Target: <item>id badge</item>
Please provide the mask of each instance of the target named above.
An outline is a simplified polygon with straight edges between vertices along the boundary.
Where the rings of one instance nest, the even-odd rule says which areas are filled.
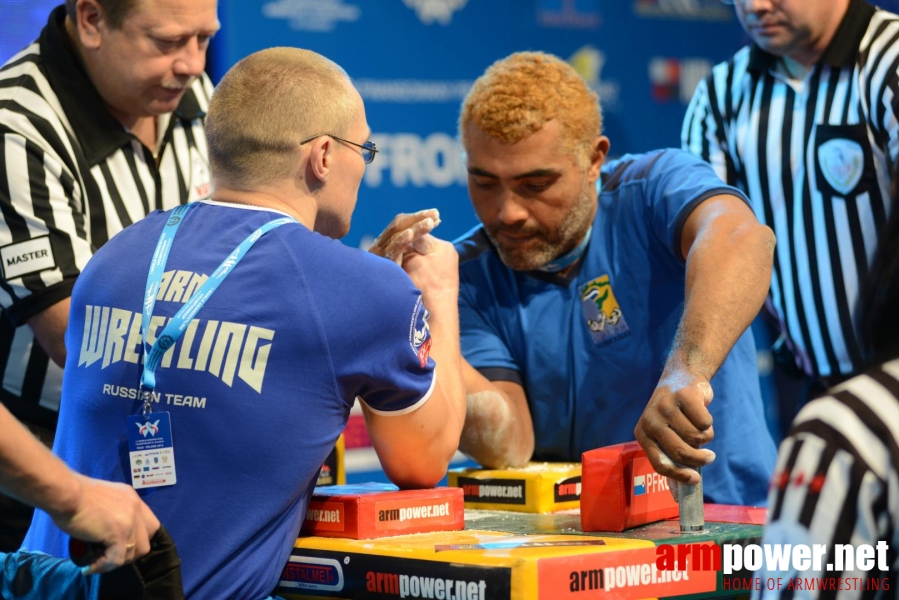
[[[176,481],[175,463],[170,416],[168,412],[147,413],[146,419],[142,414],[128,416],[126,422],[131,470],[132,484],[136,490],[156,487],[174,485]]]

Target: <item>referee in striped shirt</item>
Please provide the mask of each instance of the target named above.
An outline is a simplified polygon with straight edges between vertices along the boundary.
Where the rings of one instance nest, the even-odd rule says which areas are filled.
[[[0,377],[0,401],[46,443],[52,442],[65,359],[64,333],[68,321],[69,297],[75,280],[96,249],[119,231],[157,209],[169,209],[209,194],[210,182],[203,120],[213,86],[204,74],[206,44],[219,27],[216,0],[70,0],[53,11],[39,38],[0,68],[0,294]],[[0,496],[0,551],[16,550],[30,523],[31,509]],[[129,268],[127,256],[121,266]]]
[[[792,591],[785,587],[771,591],[753,592],[754,596],[799,596],[807,598],[867,598],[896,597],[899,571],[899,403],[899,320],[896,313],[899,306],[899,212],[893,210],[874,263],[878,276],[868,278],[862,287],[860,321],[861,337],[876,367],[830,390],[828,395],[811,402],[801,410],[779,450],[778,460],[769,494],[769,515],[762,543],[827,544],[828,553],[821,565],[836,564],[835,544],[870,545],[887,542],[886,572],[880,563],[872,570],[863,570],[846,562],[842,572],[767,573],[765,577],[802,577],[806,578],[825,577],[840,578],[842,589]],[[890,579],[888,588],[884,586],[884,578]]]
[[[860,282],[869,274],[881,231],[895,201],[889,195],[890,172],[899,152],[899,17],[860,0],[733,0],[738,18],[754,43],[714,68],[712,74],[697,86],[682,128],[683,147],[709,161],[724,180],[748,193],[759,221],[773,228],[778,241],[767,307],[773,312],[797,366],[807,377],[810,394],[862,371],[865,357],[859,343],[856,309]]]

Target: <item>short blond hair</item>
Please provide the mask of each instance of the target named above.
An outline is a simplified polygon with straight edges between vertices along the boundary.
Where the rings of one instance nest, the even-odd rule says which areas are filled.
[[[346,72],[334,62],[312,51],[297,48],[277,47],[256,52],[241,60],[226,73],[213,94],[206,119],[206,130],[213,181],[218,185],[233,189],[250,190],[262,183],[280,180],[291,175],[297,164],[300,141],[316,134],[344,136],[356,118],[359,108],[351,93],[352,85]]]
[[[470,124],[502,143],[514,144],[538,131],[548,122],[554,119],[561,125],[563,151],[574,154],[578,163],[585,167],[591,158],[594,141],[602,132],[601,110],[597,94],[588,88],[585,82],[572,67],[557,57],[541,52],[518,52],[496,62],[476,81],[463,102],[458,124],[461,143],[466,147],[465,130]]]

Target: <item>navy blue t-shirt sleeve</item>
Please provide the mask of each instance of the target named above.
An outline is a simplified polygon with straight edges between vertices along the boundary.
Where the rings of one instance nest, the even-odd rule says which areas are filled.
[[[342,397],[349,400],[357,396],[377,413],[402,414],[415,409],[429,398],[435,379],[435,364],[429,355],[431,340],[427,321],[429,314],[422,302],[421,294],[397,264],[370,254],[348,249],[350,264],[331,273],[330,284],[337,293],[330,300],[340,305],[338,310],[333,306],[323,309],[323,313],[342,315],[324,323],[338,390]]]
[[[654,233],[673,253],[682,263],[685,258],[681,253],[681,237],[684,225],[692,212],[700,203],[714,196],[726,194],[737,196],[751,206],[745,195],[739,190],[724,183],[717,175],[709,164],[687,152],[672,149],[663,151],[656,155],[645,179],[646,192],[645,199],[649,213],[649,223]]]

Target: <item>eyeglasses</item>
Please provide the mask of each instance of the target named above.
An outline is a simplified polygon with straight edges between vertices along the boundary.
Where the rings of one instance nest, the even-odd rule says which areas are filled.
[[[360,144],[338,137],[332,134],[322,133],[307,138],[300,142],[301,146],[313,140],[323,136],[327,136],[338,141],[358,147],[362,150],[361,155],[366,165],[372,163],[378,150],[375,143],[370,140]]]

